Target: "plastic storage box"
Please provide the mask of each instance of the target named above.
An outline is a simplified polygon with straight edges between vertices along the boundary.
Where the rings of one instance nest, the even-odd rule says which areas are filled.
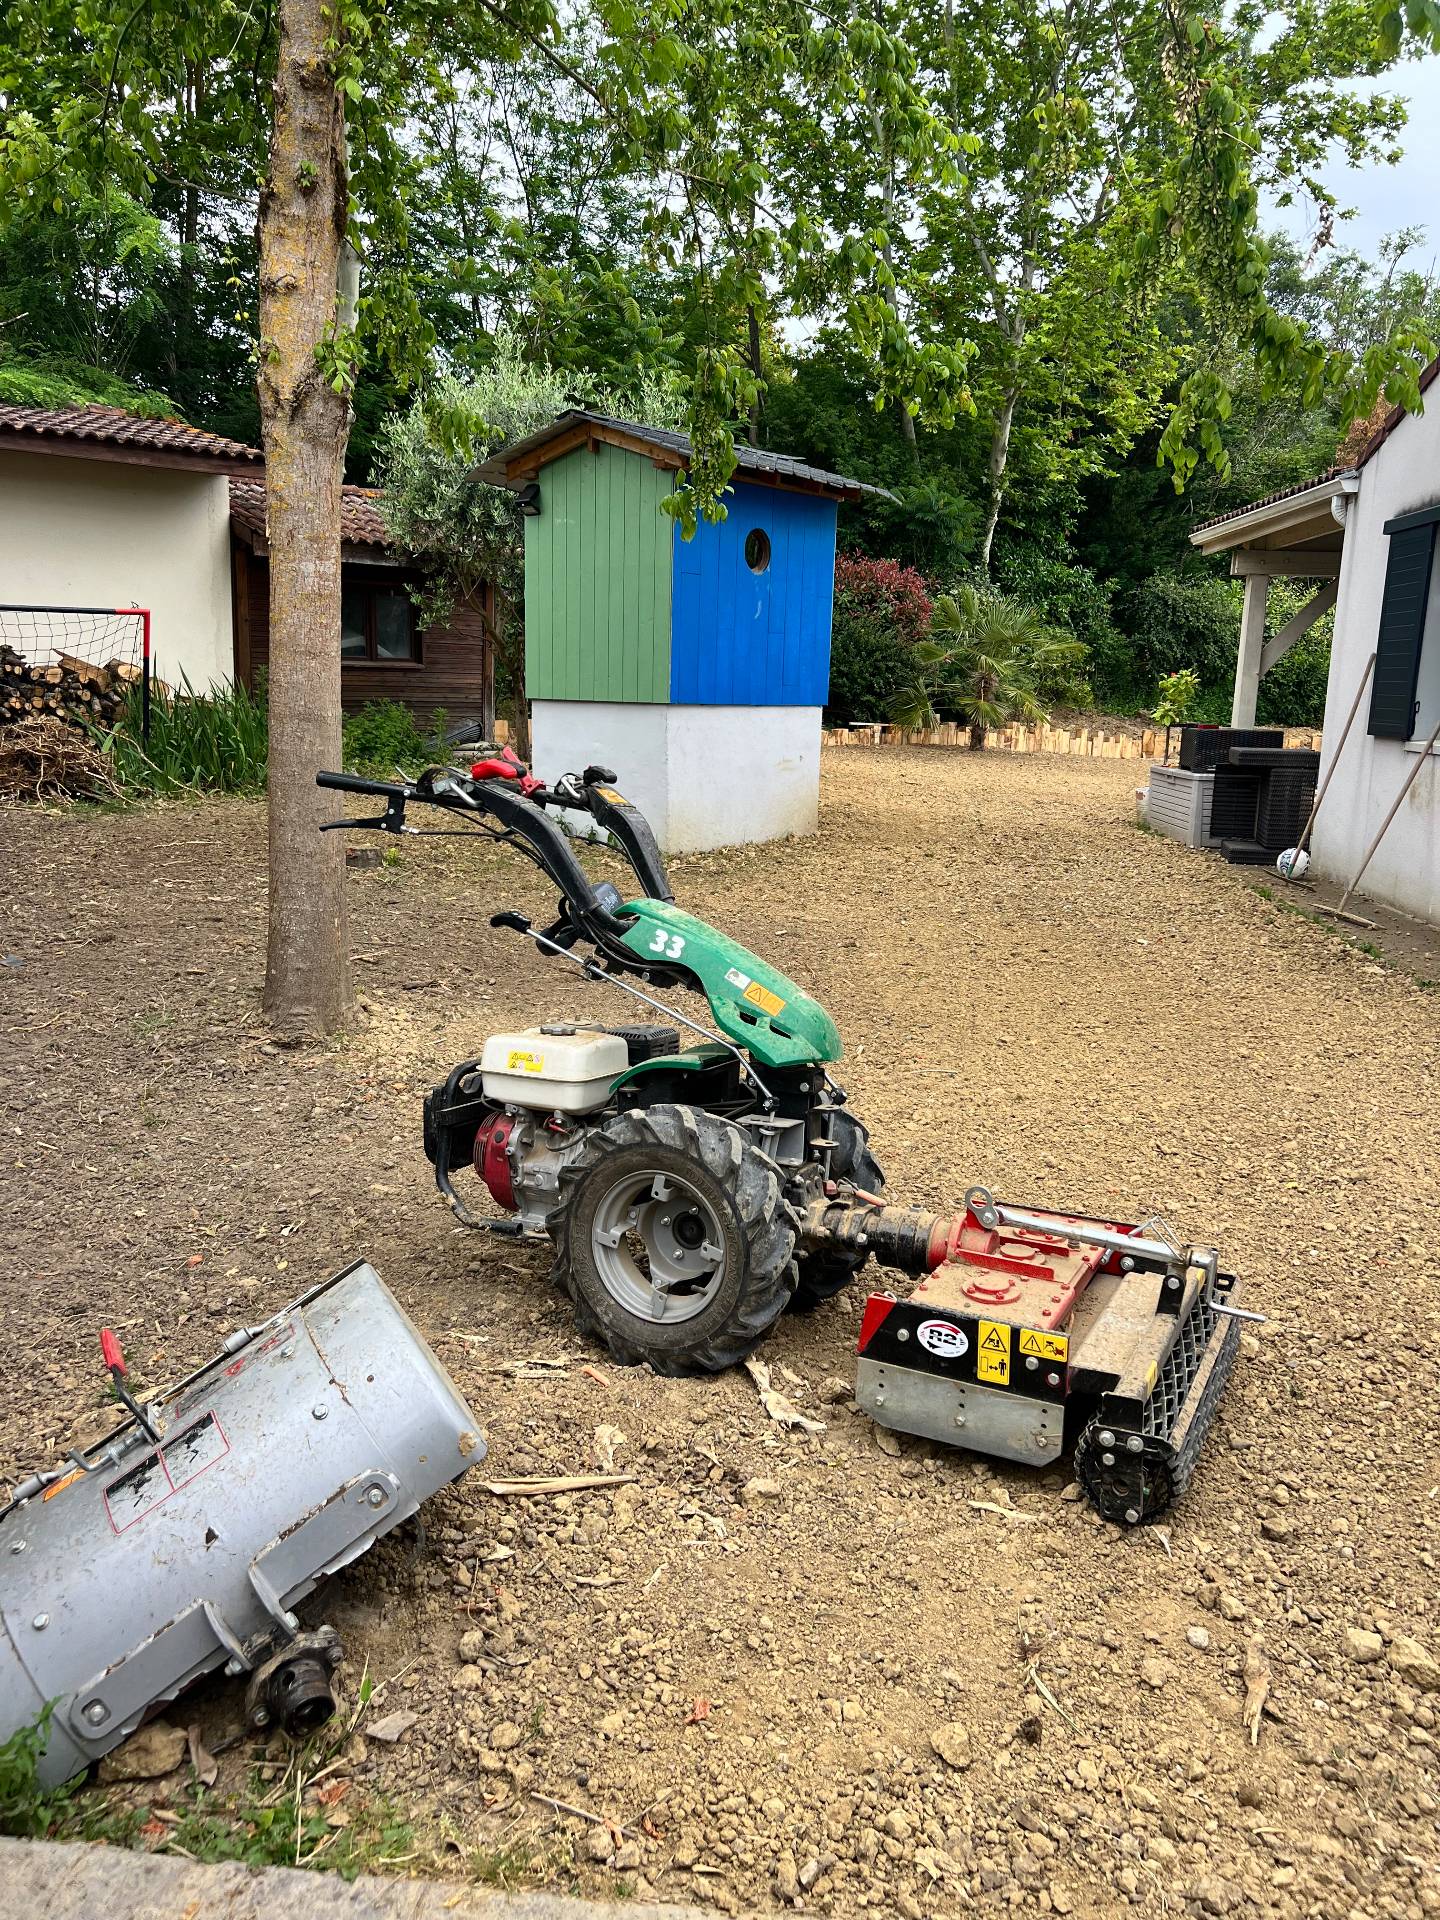
[[[1215,774],[1161,766],[1151,766],[1145,811],[1146,822],[1154,830],[1194,848],[1202,848],[1211,844],[1211,816]]]

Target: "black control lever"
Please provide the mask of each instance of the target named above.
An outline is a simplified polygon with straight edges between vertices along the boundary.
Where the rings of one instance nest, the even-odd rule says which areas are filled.
[[[492,916],[489,924],[494,928],[502,928],[527,934],[531,931],[532,923],[527,917],[515,910],[504,910]]]
[[[390,800],[384,815],[355,818],[346,817],[322,823],[319,830],[324,833],[332,830],[375,829],[396,833],[405,832],[405,797]]]
[[[618,777],[616,771],[592,765],[585,768],[582,777],[583,784],[589,785],[601,782],[614,783]]]

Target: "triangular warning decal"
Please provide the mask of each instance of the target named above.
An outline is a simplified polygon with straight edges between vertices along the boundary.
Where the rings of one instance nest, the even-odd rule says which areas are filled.
[[[997,1351],[1008,1351],[1008,1341],[1002,1329],[998,1326],[992,1325],[981,1341],[981,1347]]]

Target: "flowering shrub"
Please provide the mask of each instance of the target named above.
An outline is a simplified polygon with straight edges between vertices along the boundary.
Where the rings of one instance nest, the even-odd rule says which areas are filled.
[[[885,719],[893,695],[914,676],[909,649],[929,633],[933,603],[924,579],[915,569],[893,560],[841,553],[836,561],[830,683],[826,717],[831,724]]]

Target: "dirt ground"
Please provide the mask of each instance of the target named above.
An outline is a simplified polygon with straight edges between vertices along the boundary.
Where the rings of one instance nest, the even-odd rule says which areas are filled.
[[[778,1324],[763,1353],[824,1434],[785,1435],[764,1416],[747,1375],[679,1382],[618,1368],[575,1336],[539,1256],[459,1230],[435,1195],[419,1141],[421,1094],[492,1029],[558,1015],[624,1018],[623,1003],[487,926],[492,910],[549,906],[537,876],[506,854],[408,842],[397,866],[349,876],[350,926],[364,1011],[343,1043],[305,1053],[275,1051],[256,1012],[265,912],[263,812],[243,802],[111,814],[0,812],[4,1374],[0,1379],[0,1474],[12,1477],[100,1418],[98,1324],[109,1321],[152,1381],[176,1375],[326,1272],[366,1254],[421,1324],[483,1421],[494,1476],[590,1469],[596,1428],[619,1427],[633,1488],[546,1499],[494,1498],[472,1477],[433,1502],[426,1549],[397,1536],[336,1581],[324,1609],[382,1687],[370,1711],[418,1716],[396,1745],[355,1736],[339,1763],[351,1797],[384,1796],[440,1848],[440,1866],[747,1909],[786,1902],[820,1913],[1270,1914],[1352,1920],[1440,1913],[1437,1353],[1440,1343],[1439,995],[1255,893],[1221,863],[1136,830],[1127,764],[891,750],[828,754],[818,839],[675,862],[679,899],[776,961],[831,1007],[848,1045],[841,1073],[898,1193],[949,1208],[979,1179],[1003,1197],[1166,1218],[1187,1235],[1217,1238],[1270,1323],[1248,1337],[1202,1468],[1170,1525],[1122,1535],[1068,1496],[1064,1470],[1038,1476],[907,1441],[891,1454],[848,1400],[860,1295]],[[212,1743],[237,1724],[238,1694],[219,1682],[198,1703]],[[1248,1670],[1269,1680],[1257,1745],[1241,1720]],[[624,1831],[557,1815],[535,1792],[597,1813]],[[221,1792],[245,1790],[246,1749],[225,1755]],[[178,1773],[152,1792],[181,1803],[192,1790]]]

